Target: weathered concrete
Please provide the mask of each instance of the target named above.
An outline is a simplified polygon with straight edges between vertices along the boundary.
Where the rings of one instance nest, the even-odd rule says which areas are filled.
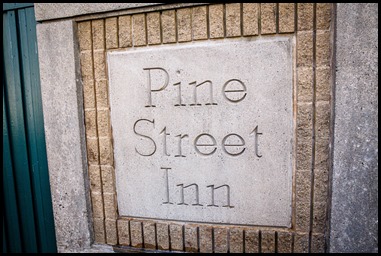
[[[161,3],[35,3],[35,10],[36,20],[38,21],[54,19],[71,17],[86,14],[91,14],[117,10],[128,9],[147,6],[157,5]]]
[[[337,4],[336,81],[333,168],[332,193],[331,230],[330,237],[330,252],[378,252],[378,4],[364,4]]]
[[[35,15],[37,21],[44,21],[56,19],[69,18],[83,19],[83,17],[79,18],[79,16],[87,15],[86,20],[89,16],[93,16],[102,14],[103,17],[114,16],[123,13],[139,13],[144,12],[159,11],[169,9],[187,7],[200,5],[204,5],[207,3],[174,3],[170,4],[156,3],[35,3]]]
[[[122,52],[108,53],[111,116],[113,131],[115,164],[119,214],[123,216],[133,216],[191,221],[278,226],[291,227],[292,169],[293,115],[292,98],[292,41],[290,36],[255,40],[239,40],[157,47],[136,48]],[[227,184],[230,188],[230,193],[225,186],[212,193],[212,184],[215,188]],[[228,205],[229,195],[231,208],[221,206]],[[215,206],[211,205],[214,192]]]
[[[87,171],[83,114],[83,100],[81,84],[78,78],[78,54],[74,40],[73,21],[68,21],[57,22],[37,25],[37,35],[41,83],[41,87],[48,163],[57,242],[58,252],[75,251],[80,251],[84,248],[89,248],[91,241],[92,225],[90,221],[91,215],[89,205],[87,177]]]

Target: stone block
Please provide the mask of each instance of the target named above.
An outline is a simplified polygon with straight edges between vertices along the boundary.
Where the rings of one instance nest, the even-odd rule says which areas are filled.
[[[308,249],[309,238],[308,233],[295,233],[294,238],[294,253],[307,253],[309,252]]]
[[[142,229],[142,222],[131,220],[130,223],[130,230],[131,242],[131,246],[139,248],[143,248],[143,244]]]
[[[227,4],[225,5],[226,19],[226,37],[234,37],[241,36],[241,4],[239,3],[230,3],[232,4]]]
[[[197,40],[206,39],[208,38],[207,29],[207,23],[206,6],[198,6],[192,8],[192,22],[193,40]]]
[[[177,29],[178,33],[177,37],[179,42],[184,42],[191,41],[192,39],[192,26],[191,17],[192,17],[190,8],[182,8],[177,10]]]
[[[331,10],[333,3],[317,3],[316,6],[316,29],[319,30],[328,30],[330,29],[331,19]]]
[[[132,46],[132,39],[131,32],[132,28],[131,23],[131,17],[130,15],[126,15],[124,16],[120,16],[118,17],[118,21],[119,47],[121,47],[123,48]]]
[[[293,239],[292,233],[288,232],[278,232],[277,235],[277,240],[278,238],[277,245],[277,252],[280,253],[292,253],[292,249]]]
[[[155,224],[156,223],[144,221],[146,222],[143,222],[143,226],[144,242],[144,248],[149,249],[156,249],[156,229]]]
[[[96,122],[97,120],[96,115],[96,111],[94,110],[86,110],[85,113],[85,120],[86,136],[91,137],[97,137],[97,127]]]
[[[80,55],[81,70],[82,78],[85,81],[93,80],[93,60],[92,55],[90,51],[86,51],[88,52],[81,52]]]
[[[176,42],[176,27],[175,12],[174,10],[171,10],[167,11],[163,11],[161,17],[162,25],[163,43],[172,43]]]
[[[184,250],[183,237],[183,225],[171,224],[169,225],[170,237],[170,242],[171,250],[178,251],[182,251]]]
[[[117,228],[116,223],[117,223],[116,220],[105,219],[106,236],[106,240],[107,244],[111,245],[115,245],[118,244]]]
[[[213,251],[213,242],[212,237],[213,239],[212,231],[213,233],[213,228],[209,226],[200,226],[199,229],[199,234],[200,252],[203,253],[212,253]]]
[[[222,228],[216,227],[213,229],[214,235],[214,252],[217,253],[227,253],[228,251],[228,231],[230,231],[226,228]]]
[[[124,219],[119,219],[117,222],[118,232],[118,237],[120,246],[121,245],[129,246],[130,244],[130,236],[129,225],[129,221]]]
[[[293,3],[279,3],[279,33],[293,33],[295,29],[295,4]]]
[[[297,15],[298,15],[297,19],[298,23],[297,27],[298,31],[308,30],[311,31],[313,30],[313,3],[297,3]]]
[[[136,14],[132,16],[132,33],[133,45],[136,46],[141,46],[146,45],[147,41],[146,36],[146,27],[145,14]]]
[[[184,232],[184,241],[185,245],[184,245],[186,253],[187,252],[198,252],[198,229],[197,225],[185,225]]]
[[[302,31],[297,33],[297,67],[312,67],[313,65],[313,33],[309,31]]]
[[[91,21],[92,27],[92,34],[93,46],[93,50],[104,49],[105,47],[105,36],[104,21],[103,19],[99,19],[97,20],[93,20]]]
[[[170,249],[169,244],[169,225],[164,223],[158,223],[156,224],[157,234],[157,241],[158,249],[161,250],[168,250]]]
[[[92,50],[91,30],[91,23],[90,21],[86,21],[84,22],[79,22],[78,25],[78,37],[80,49],[80,51],[88,50]]]
[[[210,38],[223,38],[224,36],[224,6],[221,4],[217,5],[210,5],[209,8],[209,20],[210,34]]]
[[[114,182],[114,170],[112,166],[107,166],[103,165],[101,166],[102,184],[103,192],[106,193],[115,193]]]
[[[113,17],[109,18],[106,18],[105,21],[105,39],[106,47],[107,49],[111,49],[118,48],[118,26],[117,17]]]
[[[277,32],[276,29],[276,16],[277,18],[276,11],[276,3],[265,3],[267,4],[262,3],[261,6],[261,34],[274,34]]]
[[[148,43],[149,45],[160,44],[161,42],[161,34],[160,17],[160,13],[158,12],[150,12],[152,13],[147,13],[147,31]]]
[[[259,230],[247,229],[245,231],[245,253],[259,253],[260,244],[259,237]]]
[[[100,169],[98,165],[89,165],[88,168],[89,177],[90,181],[90,186],[91,192],[95,192],[100,193],[102,192],[101,181],[101,176]]]
[[[94,79],[98,80],[107,78],[106,72],[105,53],[103,50],[97,51],[96,49],[93,53],[94,63]]]
[[[259,4],[257,3],[243,3],[243,13],[242,11],[243,17],[243,35],[245,36],[258,35],[258,22]]]
[[[273,231],[262,231],[261,234],[261,252],[264,253],[275,253],[275,232]]]

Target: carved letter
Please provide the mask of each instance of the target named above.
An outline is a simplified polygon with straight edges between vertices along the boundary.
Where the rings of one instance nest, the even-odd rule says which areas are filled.
[[[228,151],[227,151],[226,147],[231,147],[235,146],[235,147],[239,146],[243,146],[245,145],[245,141],[244,140],[240,135],[236,134],[227,134],[229,135],[225,136],[222,142],[224,152],[225,152],[230,155],[235,156],[241,155],[245,150],[247,148],[243,148],[240,152],[236,153],[232,153]],[[241,144],[226,144],[226,140],[231,136],[233,136],[233,135],[238,137],[241,141]]]
[[[231,206],[230,203],[230,189],[229,185],[223,184],[225,185],[217,186],[219,187],[214,187],[214,185],[209,185],[206,187],[211,187],[211,197],[212,201],[210,205],[206,205],[208,206],[212,206],[217,207],[219,206],[214,203],[214,190],[216,190],[220,188],[225,187],[227,188],[227,205],[221,206],[224,207],[234,208],[234,206]]]
[[[146,138],[152,141],[154,146],[154,148],[152,152],[153,153],[148,154],[144,154],[139,152],[136,148],[135,146],[135,150],[139,155],[144,156],[149,156],[153,155],[156,151],[156,144],[154,140],[150,137],[146,135],[141,134],[136,131],[136,126],[138,122],[142,121],[146,121],[154,124],[154,118],[153,121],[151,121],[147,119],[141,119],[137,120],[134,124],[134,128],[133,126],[134,133],[138,135],[139,136]]]
[[[160,134],[164,133],[163,145],[164,147],[164,155],[169,156],[171,155],[167,153],[167,148],[166,144],[167,146],[166,139],[167,135],[171,135],[168,133],[166,133],[166,127],[164,127],[164,128],[161,132]]]
[[[245,98],[247,93],[246,94],[246,88],[245,84],[241,81],[237,79],[229,79],[223,86],[223,94],[225,98],[226,99],[231,102],[236,103],[240,102],[241,101]],[[227,90],[226,87],[227,87],[229,83],[233,82],[234,81],[235,81],[239,83],[242,87],[244,89],[235,89]],[[227,93],[236,93],[238,92],[245,92],[239,99],[232,99],[228,97],[227,98]]]
[[[189,187],[191,186],[195,186],[196,196],[196,203],[191,205],[197,206],[195,205],[200,206],[202,206],[203,205],[199,203],[199,192],[198,185],[196,183],[192,183],[192,184],[185,186],[183,185],[185,184],[180,184],[176,185],[181,187],[180,195],[181,197],[181,202],[177,204],[180,205],[188,205],[188,204],[184,202],[184,189]]]
[[[174,86],[178,85],[179,87],[179,92],[178,96],[179,94],[178,100],[179,98],[179,103],[174,105],[175,106],[186,106],[186,104],[182,104],[181,86],[181,82],[173,84]]]
[[[260,158],[261,157],[263,156],[261,155],[259,155],[258,146],[259,142],[258,144],[258,136],[263,134],[264,133],[259,133],[258,130],[258,126],[256,126],[252,132],[251,131],[250,135],[254,133],[255,133],[255,150],[256,156]]]
[[[196,81],[189,83],[190,85],[193,84],[195,85],[194,90],[194,104],[190,104],[190,106],[201,106],[201,104],[197,103],[197,88],[203,84],[205,83],[209,83],[210,85],[210,102],[205,104],[206,105],[217,105],[217,103],[214,103],[213,100],[213,85],[211,81],[209,80],[207,80],[203,82],[197,85],[196,86]]]
[[[148,88],[149,92],[148,97],[148,105],[144,106],[147,107],[156,107],[156,105],[153,105],[152,102],[152,92],[156,92],[164,90],[167,86],[169,81],[169,76],[168,72],[164,69],[159,67],[154,67],[152,68],[143,68],[143,70],[148,70]],[[166,76],[164,84],[158,89],[152,89],[151,72],[151,70],[160,70],[164,71]]]
[[[179,154],[177,155],[174,156],[176,157],[187,157],[184,155],[182,155],[182,144],[181,142],[183,138],[188,137],[188,135],[186,134],[182,135],[180,134],[174,137],[179,137],[179,145],[178,143],[179,147]]]
[[[164,170],[165,170],[165,174],[166,190],[166,195],[167,199],[165,203],[164,201],[163,204],[174,204],[170,202],[169,195],[169,183],[168,174],[168,170],[172,168],[162,167],[160,168]]]
[[[202,155],[209,155],[213,154],[216,150],[216,147],[211,151],[206,153],[205,152],[201,152],[198,148],[198,146],[205,146],[203,147],[212,146],[216,146],[216,141],[214,137],[211,135],[207,133],[203,133],[199,135],[195,138],[194,144],[196,152],[197,152]],[[202,137],[200,136],[207,136],[212,139],[213,144],[198,144],[198,140]]]

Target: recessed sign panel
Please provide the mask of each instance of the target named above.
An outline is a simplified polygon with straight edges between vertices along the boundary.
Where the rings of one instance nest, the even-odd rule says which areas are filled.
[[[199,222],[291,227],[293,126],[293,92],[292,43],[290,37],[274,37],[270,39],[222,41],[179,45],[132,48],[122,52],[108,52],[109,87],[118,206],[119,215],[123,216]]]

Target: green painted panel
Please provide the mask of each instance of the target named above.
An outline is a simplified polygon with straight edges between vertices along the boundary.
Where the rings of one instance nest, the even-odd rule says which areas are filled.
[[[35,14],[33,7],[19,6],[7,6],[8,11],[4,11],[3,3],[3,114],[3,196],[5,208],[3,216],[3,252],[57,252],[48,170],[45,141],[38,61]]]
[[[34,6],[34,3],[3,3],[3,12],[6,11],[13,10],[21,8],[32,7]]]
[[[6,243],[4,247],[4,239],[3,242],[3,250],[6,246],[9,252],[22,252],[21,247],[22,249],[21,241],[19,221],[19,214],[16,197],[15,184],[13,174],[12,160],[9,140],[8,127],[8,122],[6,114],[6,109],[4,97],[4,82],[3,84],[3,200],[5,207],[4,206],[3,221],[5,221],[3,227],[3,231],[6,235]]]
[[[37,41],[36,34],[34,12],[34,8],[27,8],[19,11],[18,16],[20,36],[20,51],[22,70],[22,76],[24,97],[24,101],[27,137],[29,148],[29,153],[32,185],[34,192],[35,209],[38,214],[36,219],[37,225],[37,235],[41,252],[52,252],[56,251],[55,239],[50,239],[55,236],[49,183],[48,168],[46,158],[45,142],[43,124],[43,120],[39,79],[38,59],[36,41]]]
[[[37,251],[37,243],[35,235],[35,228],[32,194],[32,189],[30,184],[30,180],[28,156],[26,145],[26,139],[24,125],[24,115],[22,97],[19,60],[17,31],[16,29],[16,11],[10,11],[3,14],[3,24],[5,27],[3,30],[3,39],[5,70],[5,79],[6,83],[5,90],[5,94],[8,100],[7,105],[9,121],[9,135],[11,143],[11,152],[13,160],[13,169],[16,180],[16,195],[19,206],[20,221],[22,244],[26,251]]]

